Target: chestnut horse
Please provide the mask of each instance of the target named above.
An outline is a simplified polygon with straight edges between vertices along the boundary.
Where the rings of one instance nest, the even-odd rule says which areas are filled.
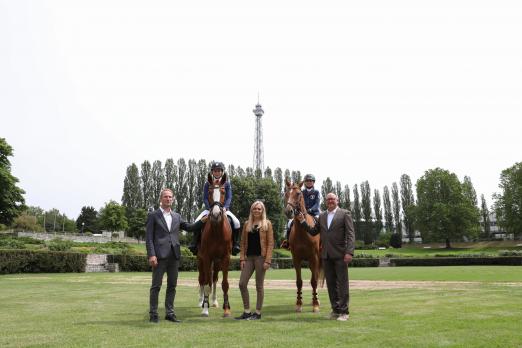
[[[229,286],[228,279],[228,273],[232,243],[232,229],[223,207],[225,196],[225,185],[227,176],[224,173],[221,179],[215,180],[209,173],[208,177],[209,187],[209,197],[210,209],[207,220],[203,228],[201,239],[201,244],[197,256],[198,260],[199,282],[204,294],[202,306],[202,316],[209,316],[209,296],[213,284],[217,283],[218,273],[221,269],[223,275],[222,286],[224,299],[223,306],[225,318],[231,316],[228,295]]]
[[[302,212],[308,225],[312,227],[315,225],[315,221],[305,208],[304,198],[300,188],[304,182],[292,183],[286,178],[285,183],[286,187],[285,192],[285,213],[288,218],[293,220],[293,224],[290,233],[289,243],[292,256],[293,263],[296,273],[297,298],[296,305],[296,312],[302,312],[302,286],[301,265],[303,261],[308,261],[311,274],[312,298],[313,312],[319,312],[319,301],[317,295],[317,289],[319,278],[323,279],[322,265],[320,255],[320,235],[312,236],[301,225],[297,217]]]

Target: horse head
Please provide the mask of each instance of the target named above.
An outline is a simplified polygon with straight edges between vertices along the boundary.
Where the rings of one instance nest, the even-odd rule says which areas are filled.
[[[285,215],[290,219],[301,212],[305,215],[306,211],[304,204],[304,199],[301,190],[303,184],[303,180],[297,183],[291,183],[287,177],[285,180],[286,189],[285,187]]]
[[[209,200],[210,208],[209,217],[212,224],[219,223],[222,221],[224,213],[223,209],[224,205],[225,195],[225,185],[227,177],[225,172],[220,179],[214,179],[212,175],[209,172],[208,176],[209,188]]]

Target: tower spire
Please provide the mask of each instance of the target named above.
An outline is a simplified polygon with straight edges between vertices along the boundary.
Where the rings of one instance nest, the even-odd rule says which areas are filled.
[[[255,173],[259,169],[263,174],[264,170],[264,163],[263,142],[262,119],[264,112],[259,102],[259,91],[258,93],[258,101],[253,112],[256,118],[255,123],[255,136],[254,153],[253,168]]]

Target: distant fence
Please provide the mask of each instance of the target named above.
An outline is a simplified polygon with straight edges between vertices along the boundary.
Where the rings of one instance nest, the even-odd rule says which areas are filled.
[[[113,241],[117,241],[131,243],[137,243],[137,239],[125,237],[123,232],[104,232],[100,235],[92,235],[64,233],[46,233],[38,232],[22,231],[16,233],[18,237],[28,237],[39,240],[49,241],[58,238],[64,240],[69,240],[75,242],[84,242],[105,243]],[[113,237],[112,234],[117,233],[120,237]]]

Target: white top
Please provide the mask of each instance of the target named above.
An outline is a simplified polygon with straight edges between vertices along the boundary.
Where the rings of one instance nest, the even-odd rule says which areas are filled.
[[[168,212],[161,207],[160,208],[161,212],[162,210],[163,216],[167,224],[168,229],[170,232],[172,223],[172,218],[171,211]]]
[[[328,211],[327,220],[327,227],[330,228],[331,223],[336,212],[338,208],[337,207],[332,211]]]

